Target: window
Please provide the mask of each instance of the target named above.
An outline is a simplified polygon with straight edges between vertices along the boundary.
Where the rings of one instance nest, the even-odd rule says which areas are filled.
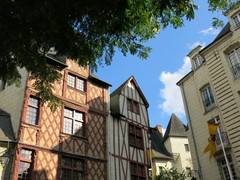
[[[191,177],[191,168],[190,167],[186,167],[186,175],[187,177]]]
[[[30,180],[31,176],[31,173],[33,161],[32,159],[33,155],[33,151],[25,149],[22,149],[21,152],[20,159],[20,163],[18,171],[18,179],[21,180],[19,179],[26,180]]]
[[[130,99],[127,99],[127,106],[128,110],[129,110],[135,113],[139,114],[139,106],[138,102],[135,101]]]
[[[239,27],[240,25],[240,14],[238,14],[232,18],[234,23],[235,27]]]
[[[202,94],[204,103],[206,110],[207,111],[211,110],[215,105],[215,104],[211,88],[210,86],[205,87],[207,88],[202,89]]]
[[[60,178],[62,180],[83,180],[84,178],[83,172],[84,162],[83,160],[75,159],[77,158],[62,157],[61,161],[61,165]]]
[[[73,75],[69,74],[68,73],[67,84],[69,86],[75,88],[81,91],[85,91],[85,81]]]
[[[184,144],[185,150],[187,152],[189,152],[189,145],[188,144]]]
[[[139,148],[143,148],[143,140],[141,128],[135,126],[131,124],[129,124],[129,144],[133,146],[135,146]]]
[[[73,134],[79,136],[84,136],[84,114],[81,112],[67,108],[64,108],[64,123],[63,132],[69,134]]]
[[[202,65],[203,59],[202,57],[198,55],[198,57],[197,55],[194,59],[193,57],[194,68],[196,69]]]
[[[240,47],[238,47],[236,48],[229,53],[228,56],[230,63],[231,64],[233,73],[235,78],[240,77]]]
[[[220,163],[223,175],[225,180],[230,180],[230,176],[229,173],[225,159],[224,158],[220,160]],[[227,157],[230,167],[233,177],[234,180],[237,179],[237,178],[234,167],[232,161],[232,159],[230,155],[227,156]]]
[[[28,104],[26,116],[26,122],[30,124],[37,125],[38,123],[39,106],[39,99],[35,97],[31,96],[30,95],[28,102]]]
[[[132,163],[131,161],[130,166],[131,180],[145,180],[146,178],[145,174],[145,170],[144,166],[136,163]]]

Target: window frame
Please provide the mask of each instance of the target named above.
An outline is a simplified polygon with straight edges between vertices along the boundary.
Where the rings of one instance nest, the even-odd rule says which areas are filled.
[[[201,65],[202,67],[202,65],[204,61],[202,56],[198,55],[192,58],[192,59],[194,66],[195,69],[198,69]]]
[[[140,113],[139,103],[136,101],[132,99],[128,98],[127,99],[127,108],[128,110],[137,114],[141,114]]]
[[[73,74],[74,73],[67,73],[67,78],[66,82],[67,86],[75,89],[82,92],[86,92],[86,81],[85,79]],[[72,77],[74,79],[73,84],[73,85],[70,84],[69,77]],[[82,82],[79,87],[79,81],[83,81]],[[83,88],[80,88],[81,87]]]
[[[228,52],[227,55],[228,60],[230,64],[231,68],[234,78],[239,78],[240,76],[240,46],[239,46],[232,48],[231,51]],[[234,58],[236,59],[233,59]]]
[[[203,102],[204,107],[207,112],[212,110],[216,105],[212,89],[210,85],[209,84],[207,85],[202,88],[201,89],[201,94]]]
[[[229,172],[226,164],[225,158],[222,158],[218,160],[218,164],[219,163],[222,175],[225,180],[230,180]],[[227,155],[228,162],[232,172],[233,178],[235,179],[237,178],[235,169],[232,159],[231,155],[229,155],[231,154]],[[226,177],[227,176],[229,177]]]
[[[39,121],[40,109],[40,99],[37,97],[33,95],[30,95],[28,99],[28,102],[26,112],[25,123],[32,125],[37,126],[39,125]],[[30,122],[33,121],[29,119],[32,119],[29,117],[33,117],[31,115],[31,113],[34,113],[34,115],[36,118],[34,121],[34,123]],[[31,98],[37,101],[37,105],[33,104],[31,104],[31,100],[30,100]],[[30,108],[33,109],[37,110],[36,111],[36,113],[30,110]]]
[[[189,144],[184,144],[185,150],[185,152],[190,152]]]
[[[19,160],[19,164],[17,172],[18,172],[18,179],[30,180],[32,175],[34,163],[34,150],[28,149],[26,148],[22,148],[21,151]],[[23,168],[26,166],[21,166],[22,162],[24,164],[30,164],[27,170],[28,171],[22,171],[21,175],[20,172],[19,174],[21,168],[23,167]],[[22,157],[23,153],[23,151],[25,152],[29,151],[27,152],[31,152],[30,156],[29,157],[31,158],[26,158]],[[28,175],[28,177],[25,177],[25,175]],[[20,175],[22,176],[19,176]]]
[[[129,145],[134,147],[136,148],[143,149],[144,141],[143,143],[143,138],[142,129],[139,127],[135,125],[131,124],[129,124],[129,133],[128,131],[129,139]]]
[[[134,179],[141,180],[142,180],[146,178],[146,173],[145,166],[142,164],[141,164],[134,162],[130,162],[130,172],[131,180],[136,180]],[[133,167],[134,165],[134,169]]]
[[[240,14],[239,11],[236,15],[232,16],[232,20],[235,27],[235,28],[239,28],[240,26]]]
[[[85,122],[86,124],[86,116],[85,112],[80,111],[72,108],[66,107],[64,107],[63,110],[63,119],[62,128],[62,132],[65,134],[71,135],[79,137],[85,137],[86,135]],[[72,121],[70,132],[71,130],[71,133],[67,132],[67,128],[65,127],[67,127],[65,123],[66,122],[65,120],[67,119]],[[81,134],[79,134],[80,130],[79,133],[76,129],[76,122],[80,122],[81,124],[81,129],[82,127]],[[64,113],[66,113],[65,110],[72,111],[72,116],[68,116]],[[75,115],[77,113],[81,114],[82,118],[83,119],[77,119]]]
[[[84,159],[82,159],[66,156],[62,155],[64,156],[61,156],[60,168],[59,173],[59,179],[62,180],[62,172],[63,168],[65,170],[69,170],[70,172],[70,177],[67,177],[67,180],[71,180],[74,179],[74,172],[80,172],[83,180],[84,178]],[[63,163],[63,160],[64,158],[69,159],[71,160],[71,164],[70,166],[61,164]],[[78,161],[81,162],[81,166],[80,168],[76,167],[74,167],[74,161]]]

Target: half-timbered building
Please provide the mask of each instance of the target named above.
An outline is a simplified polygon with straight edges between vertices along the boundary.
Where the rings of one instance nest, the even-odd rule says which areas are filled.
[[[149,165],[147,155],[147,150],[149,146],[149,138],[148,134],[149,130],[149,124],[148,113],[147,109],[149,105],[134,77],[131,77],[125,82],[117,89],[110,95],[111,116],[109,116],[108,121],[108,149],[109,153],[108,160],[108,179],[115,180],[143,180],[148,179],[148,171]]]
[[[47,55],[47,59],[59,66],[59,70],[62,74],[62,79],[54,84],[54,94],[63,100],[64,104],[61,108],[57,108],[54,112],[45,104],[41,105],[41,99],[36,96],[36,91],[33,86],[34,80],[31,79],[29,73],[23,69],[21,70],[22,82],[20,89],[13,86],[0,85],[0,108],[10,114],[14,134],[17,139],[11,173],[11,179],[15,180],[18,179],[32,179],[36,180],[41,179],[59,179],[66,180],[95,179],[102,180],[107,179],[107,156],[106,133],[106,120],[108,113],[107,107],[109,94],[108,90],[110,85],[102,81],[89,72],[89,68],[80,67],[77,63],[71,60],[56,56],[53,52]]]

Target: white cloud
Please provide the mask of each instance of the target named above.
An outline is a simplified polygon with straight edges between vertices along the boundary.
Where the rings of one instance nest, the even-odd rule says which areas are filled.
[[[218,29],[212,28],[214,27],[209,27],[208,29],[202,30],[199,32],[205,35],[210,35],[208,34],[212,35],[216,35],[219,34],[220,30]]]
[[[163,100],[163,101],[160,105],[159,103],[159,108],[163,110],[166,113],[170,115],[170,114],[174,113],[178,116],[180,116],[180,117],[184,115],[184,109],[181,94],[180,89],[176,84],[179,80],[191,70],[191,63],[189,58],[187,57],[185,57],[183,61],[185,61],[184,62],[181,68],[177,71],[173,73],[167,72],[162,72],[159,78],[162,83],[164,84],[164,88],[162,89],[160,89],[160,95]]]
[[[201,42],[197,41],[192,44],[187,43],[189,44],[187,44],[188,48],[188,49],[192,50],[199,45],[202,45],[200,46],[205,47],[206,46],[206,42]]]

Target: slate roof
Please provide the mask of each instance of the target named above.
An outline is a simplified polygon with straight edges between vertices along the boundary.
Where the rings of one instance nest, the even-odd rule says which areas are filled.
[[[64,56],[59,56],[55,53],[57,52],[48,52],[45,56],[50,59],[54,61],[59,63],[64,66],[68,66],[66,64],[66,57]]]
[[[188,126],[185,126],[179,118],[173,113],[168,124],[166,131],[164,135],[163,141],[164,141],[169,137],[187,137],[187,131],[186,133],[187,127]]]
[[[172,156],[171,155],[167,150],[163,143],[163,137],[161,133],[159,132],[157,128],[151,128],[150,134],[151,140],[151,149],[153,150],[154,158],[168,159],[172,159]]]
[[[4,111],[0,109],[0,141],[14,141],[15,139],[13,131],[11,122],[10,117],[10,115]]]
[[[217,36],[214,40],[215,41],[219,39],[230,32],[231,32],[230,27],[230,23],[228,22]]]

